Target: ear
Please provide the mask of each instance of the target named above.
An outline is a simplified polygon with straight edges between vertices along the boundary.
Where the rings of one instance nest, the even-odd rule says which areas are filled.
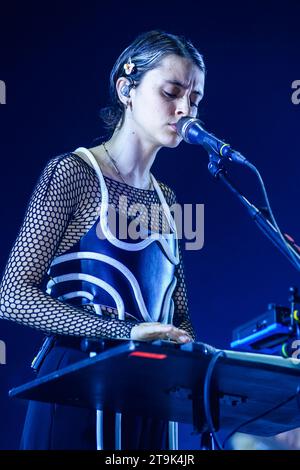
[[[130,86],[131,84],[129,80],[124,77],[119,77],[116,83],[116,89],[119,100],[127,107],[130,96],[131,90]]]

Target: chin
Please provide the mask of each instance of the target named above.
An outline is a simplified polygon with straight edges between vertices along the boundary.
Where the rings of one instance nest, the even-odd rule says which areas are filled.
[[[176,148],[181,142],[183,140],[182,137],[178,136],[179,135],[174,135],[174,136],[166,138],[165,138],[161,140],[162,144],[163,147],[172,148]]]
[[[181,140],[176,140],[178,141],[168,144],[170,145],[165,145],[165,147],[171,148],[175,148],[180,144]]]

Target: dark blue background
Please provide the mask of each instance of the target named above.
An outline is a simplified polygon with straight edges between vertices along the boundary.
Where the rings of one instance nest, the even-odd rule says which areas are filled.
[[[48,158],[81,146],[90,146],[92,140],[103,132],[97,113],[108,97],[108,75],[117,56],[140,32],[157,28],[188,36],[204,55],[208,69],[205,96],[202,106],[201,115],[206,127],[241,151],[260,169],[267,187],[273,209],[282,228],[300,241],[298,210],[300,192],[299,137],[300,107],[291,103],[292,82],[300,78],[299,61],[300,35],[299,26],[300,8],[296,1],[287,1],[276,6],[274,2],[236,2],[128,1],[120,3],[87,0],[79,5],[68,1],[21,5],[1,6],[0,79],[7,83],[7,105],[0,106],[1,202],[1,240],[0,261],[3,268],[23,217],[27,202],[38,177]],[[207,155],[202,148],[183,143],[175,150],[163,149],[153,168],[153,173],[176,190],[180,203],[205,203],[205,244],[202,250],[185,252],[185,263],[191,313],[199,339],[222,348],[229,348],[232,329],[264,312],[269,302],[287,305],[288,286],[298,284],[299,274],[258,230],[234,196],[219,182],[214,181],[207,170]],[[7,365],[0,365],[1,380],[0,385],[0,449],[17,449],[26,406],[25,402],[8,400],[7,391],[31,378],[29,364],[42,336],[39,332],[3,320],[0,325],[0,339],[7,343]],[[257,181],[247,169],[231,167],[230,172],[248,197],[259,205],[262,201]],[[189,436],[190,427],[182,426],[181,447],[193,448],[198,440]]]

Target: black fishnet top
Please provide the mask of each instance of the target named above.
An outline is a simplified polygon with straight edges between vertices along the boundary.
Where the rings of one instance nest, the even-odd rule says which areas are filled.
[[[138,322],[118,319],[114,308],[101,308],[104,316],[97,316],[92,305],[77,307],[51,297],[43,291],[42,285],[52,260],[57,256],[63,254],[73,246],[92,226],[99,215],[99,208],[101,201],[101,193],[100,184],[94,170],[79,156],[71,153],[61,155],[51,159],[43,171],[31,197],[20,231],[10,254],[0,287],[0,316],[49,333],[90,337],[123,338],[130,338],[131,329]],[[147,206],[161,203],[155,191],[138,189],[123,183],[118,182],[108,177],[104,177],[109,193],[110,203],[118,210],[118,202],[120,195],[126,195],[129,206],[135,203],[142,203]],[[173,296],[175,306],[174,325],[184,329],[194,338],[194,333],[190,322],[181,254],[180,249],[180,262],[176,269],[175,274],[178,280]],[[150,221],[143,221],[157,231],[157,223],[163,232],[166,222],[161,213]],[[175,201],[174,192],[164,184],[159,183],[168,204],[172,205]]]

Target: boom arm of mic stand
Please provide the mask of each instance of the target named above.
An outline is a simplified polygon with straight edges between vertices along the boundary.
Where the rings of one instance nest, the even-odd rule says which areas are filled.
[[[208,167],[209,171],[215,178],[219,178],[238,198],[243,205],[248,211],[251,217],[256,223],[261,230],[273,243],[287,258],[299,271],[300,269],[300,255],[289,243],[287,239],[288,248],[283,242],[277,230],[274,226],[263,214],[256,206],[251,203],[242,195],[225,174],[225,170],[222,164],[221,160],[217,154],[213,154],[209,153],[210,161]],[[297,258],[298,264],[295,262],[294,258]]]

